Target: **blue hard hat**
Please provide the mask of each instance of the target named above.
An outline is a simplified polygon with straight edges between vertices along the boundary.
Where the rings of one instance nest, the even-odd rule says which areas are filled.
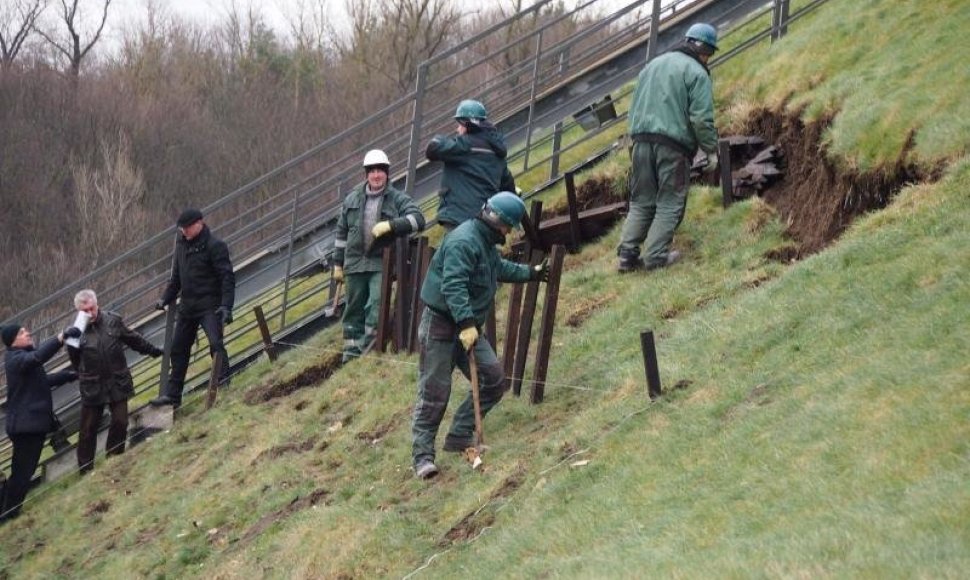
[[[485,212],[493,214],[503,223],[508,226],[514,228],[519,227],[523,216],[526,211],[526,206],[520,197],[511,192],[504,191],[495,194],[488,199],[485,205]]]
[[[704,23],[695,23],[689,27],[685,35],[686,38],[706,44],[716,51],[718,49],[717,38],[717,31],[712,25]]]

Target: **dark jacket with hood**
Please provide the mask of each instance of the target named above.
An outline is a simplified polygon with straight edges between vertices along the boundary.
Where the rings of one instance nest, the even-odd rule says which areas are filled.
[[[129,329],[119,315],[105,310],[100,310],[97,318],[88,324],[81,338],[79,348],[68,347],[68,354],[79,376],[82,405],[98,405],[112,403],[129,399],[134,393],[132,376],[128,367],[125,351],[126,346],[142,354],[158,357],[163,352],[136,332]]]
[[[41,343],[39,347],[9,348],[5,354],[5,369],[7,381],[7,396],[6,431],[8,435],[45,434],[56,429],[56,419],[54,415],[51,388],[70,382],[77,377],[76,373],[67,370],[48,374],[42,365],[55,355],[61,345],[57,338],[52,338]]]
[[[515,183],[506,163],[507,149],[503,135],[491,124],[483,122],[481,126],[464,135],[447,136],[435,135],[426,148],[426,157],[432,161],[444,162],[437,219],[440,224],[455,226],[478,215],[487,199],[500,191],[515,192]]]
[[[227,245],[221,240],[212,235],[206,224],[200,233],[193,240],[188,240],[181,236],[176,245],[171,278],[162,296],[161,302],[167,305],[173,303],[180,295],[179,314],[186,317],[198,317],[222,307],[231,311],[234,304],[235,288],[235,279]]]

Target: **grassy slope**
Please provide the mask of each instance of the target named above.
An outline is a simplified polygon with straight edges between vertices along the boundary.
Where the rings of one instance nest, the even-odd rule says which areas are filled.
[[[325,357],[338,341],[332,330],[271,368],[266,362],[247,370],[216,409],[205,415],[192,407],[176,428],[135,453],[105,462],[80,484],[71,477],[32,495],[25,517],[0,529],[0,566],[11,576],[162,576],[403,576],[434,556],[426,575],[614,577],[727,575],[956,576],[970,565],[968,470],[968,299],[970,162],[963,160],[943,183],[907,189],[891,207],[858,223],[835,248],[791,267],[764,261],[764,251],[786,244],[768,209],[750,201],[721,212],[716,191],[697,190],[676,244],[690,250],[686,264],[650,276],[616,277],[611,272],[617,233],[568,259],[545,404],[537,408],[509,397],[488,419],[485,429],[492,448],[484,475],[473,472],[455,457],[442,457],[443,475],[430,486],[412,479],[409,467],[408,415],[416,377],[416,357],[389,356],[348,367],[324,384],[264,406],[242,404],[243,385],[285,379]],[[643,327],[656,329],[665,386],[686,385],[652,406],[646,402],[637,334]],[[442,542],[449,529],[471,513],[463,528],[475,542]],[[567,327],[564,319],[587,309],[593,314],[581,328]],[[298,509],[312,491],[321,490],[318,506]],[[786,59],[785,42],[776,49]]]

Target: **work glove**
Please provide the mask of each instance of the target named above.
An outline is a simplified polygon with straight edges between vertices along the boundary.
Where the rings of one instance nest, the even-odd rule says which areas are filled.
[[[65,370],[63,372],[66,379],[66,383],[77,381],[79,376],[77,372],[72,370]]]
[[[371,233],[375,239],[385,235],[392,232],[392,227],[390,221],[381,221],[376,224],[372,229]]]
[[[459,338],[465,350],[470,351],[477,340],[479,335],[477,328],[475,326],[471,326],[459,332]]]
[[[717,167],[719,160],[718,155],[716,150],[711,152],[705,152],[707,156],[705,165],[701,167],[702,172],[706,173],[710,173],[714,172]]]
[[[541,264],[530,267],[530,280],[544,282],[548,282],[549,278],[549,268],[548,259],[544,259]]]
[[[333,279],[338,282],[344,282],[344,272],[342,267],[338,265],[334,265],[333,269],[332,274]]]
[[[216,312],[221,316],[221,318],[223,325],[227,325],[232,323],[233,319],[231,309],[224,307],[219,307]]]
[[[156,302],[154,306],[155,310],[163,311],[167,308],[166,307],[165,303],[160,300]]]
[[[147,354],[152,358],[157,358],[161,357],[164,353],[165,352],[161,349],[160,349],[156,347]]]
[[[76,327],[72,326],[67,328],[63,331],[63,336],[66,338],[78,338],[82,335],[82,331]]]

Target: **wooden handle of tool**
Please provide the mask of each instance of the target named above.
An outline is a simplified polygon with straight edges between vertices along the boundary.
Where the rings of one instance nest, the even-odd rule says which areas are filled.
[[[472,388],[472,394],[474,411],[476,444],[480,446],[484,443],[479,388],[478,370],[473,348],[468,353],[470,371]]]

